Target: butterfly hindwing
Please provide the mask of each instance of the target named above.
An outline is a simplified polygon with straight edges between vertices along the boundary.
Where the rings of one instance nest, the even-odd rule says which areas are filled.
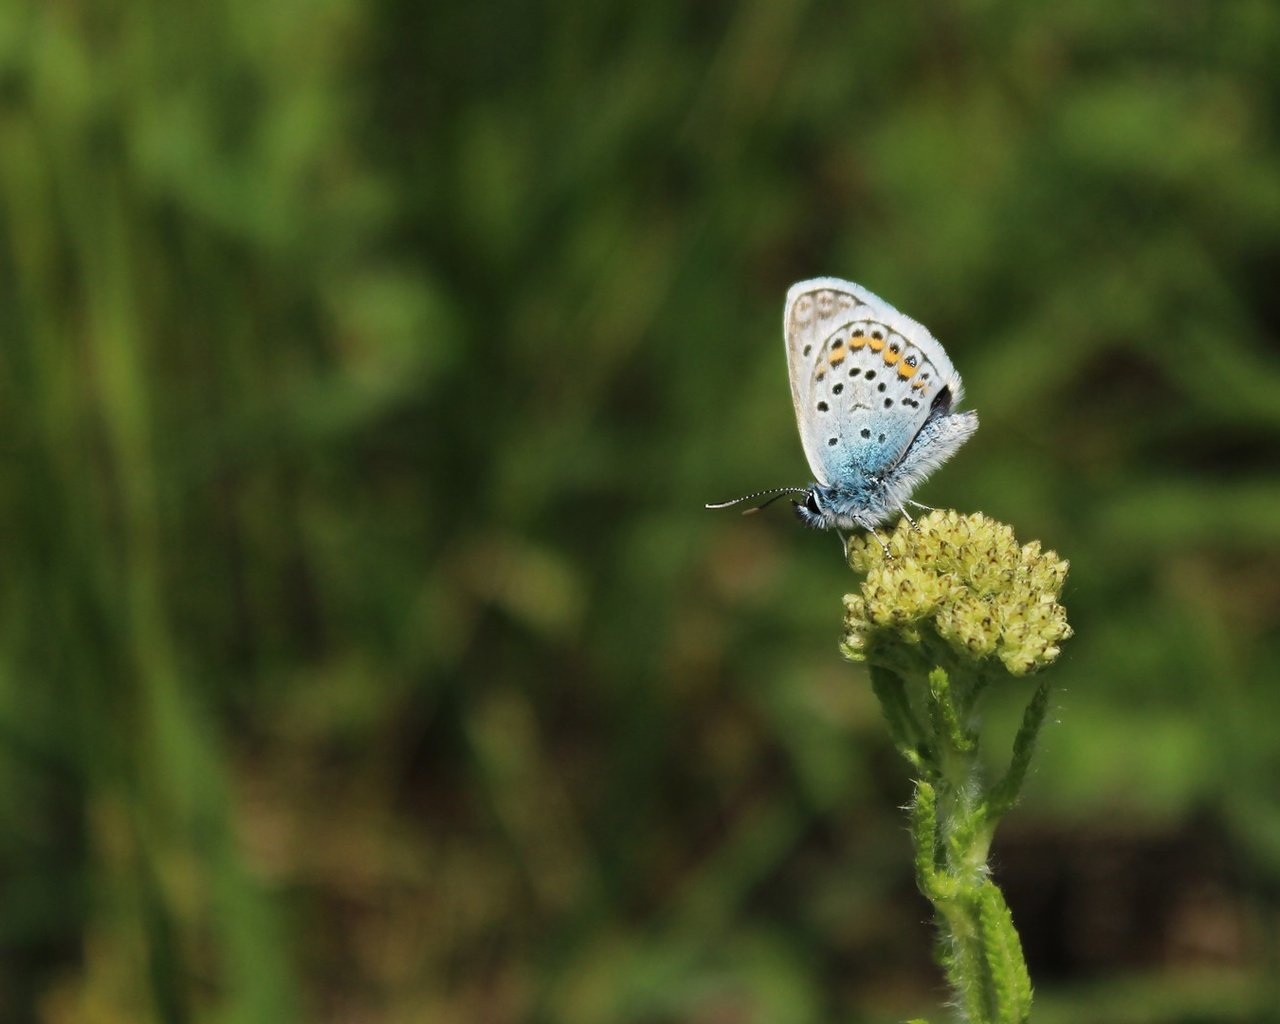
[[[835,485],[885,474],[901,459],[922,427],[941,402],[948,408],[962,396],[959,378],[941,346],[925,328],[859,285],[831,277],[797,283],[788,293],[784,323],[792,395],[805,454],[819,484]]]

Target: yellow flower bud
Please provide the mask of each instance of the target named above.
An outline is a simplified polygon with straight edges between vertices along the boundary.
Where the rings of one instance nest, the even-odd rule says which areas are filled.
[[[1071,636],[1065,610],[1058,601],[1069,564],[1051,551],[1043,551],[1038,540],[1019,546],[1011,527],[980,514],[962,516],[953,511],[934,511],[919,520],[914,530],[904,519],[888,537],[889,558],[879,542],[870,536],[855,538],[849,545],[851,567],[866,576],[858,594],[846,595],[843,651],[850,659],[891,665],[916,655],[923,661],[935,661],[939,650],[930,638],[942,640],[954,660],[977,666],[1000,664],[1014,676],[1030,674],[1057,659],[1061,642]]]

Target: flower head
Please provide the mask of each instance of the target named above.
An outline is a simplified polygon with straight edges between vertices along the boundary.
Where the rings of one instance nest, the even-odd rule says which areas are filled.
[[[890,558],[875,538],[866,535],[849,542],[850,566],[866,576],[859,593],[845,596],[845,631],[841,649],[850,659],[903,668],[903,660],[989,665],[996,659],[1012,675],[1024,677],[1058,658],[1060,642],[1072,635],[1064,607],[1057,602],[1069,565],[1052,551],[1042,551],[1038,541],[1019,546],[1010,527],[978,513],[964,517],[953,511],[932,511],[912,526],[901,521],[887,540]]]

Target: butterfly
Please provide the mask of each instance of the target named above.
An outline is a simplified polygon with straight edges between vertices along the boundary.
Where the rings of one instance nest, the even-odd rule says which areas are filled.
[[[940,343],[923,326],[858,284],[835,278],[818,278],[794,284],[787,293],[784,328],[791,391],[803,448],[815,481],[806,487],[777,488],[705,507],[722,508],[767,495],[773,495],[761,508],[785,494],[804,494],[804,499],[792,502],[796,515],[809,528],[842,530],[873,529],[899,513],[911,521],[905,505],[928,508],[910,500],[912,490],[962,446],[978,427],[977,413],[955,411],[964,394],[961,379]]]

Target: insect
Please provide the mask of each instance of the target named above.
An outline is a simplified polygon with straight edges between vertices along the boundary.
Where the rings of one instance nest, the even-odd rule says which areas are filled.
[[[794,284],[786,296],[784,327],[790,384],[802,444],[815,481],[806,487],[777,488],[705,507],[723,508],[772,494],[756,511],[785,494],[803,494],[803,499],[792,502],[797,517],[810,528],[844,530],[873,529],[900,512],[910,521],[905,504],[928,508],[909,499],[914,488],[961,447],[978,427],[977,413],[954,411],[963,396],[962,381],[940,343],[924,327],[858,284],[834,278],[818,278]]]

